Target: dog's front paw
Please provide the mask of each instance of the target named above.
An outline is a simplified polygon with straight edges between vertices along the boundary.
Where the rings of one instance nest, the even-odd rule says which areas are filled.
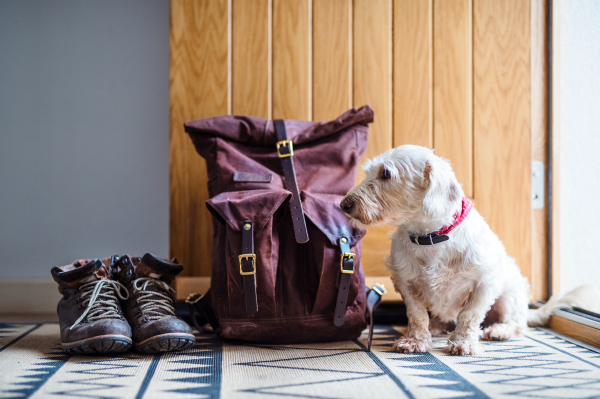
[[[461,356],[470,355],[470,356],[480,354],[484,352],[481,346],[478,341],[474,341],[465,339],[460,339],[454,340],[448,339],[448,345],[447,350],[450,354],[455,355]]]
[[[393,348],[394,351],[402,353],[413,353],[426,352],[432,348],[432,342],[430,339],[424,340],[419,340],[415,338],[405,337],[399,339],[394,343]]]

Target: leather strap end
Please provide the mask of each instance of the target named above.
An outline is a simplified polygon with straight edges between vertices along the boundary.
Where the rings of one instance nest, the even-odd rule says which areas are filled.
[[[339,242],[340,248],[341,249],[340,276],[338,287],[338,292],[334,316],[334,325],[338,327],[344,325],[344,320],[350,283],[351,278],[354,271],[354,254],[350,254],[350,246],[347,237],[342,237]]]
[[[367,293],[367,305],[366,316],[369,320],[369,330],[367,342],[367,351],[371,350],[372,339],[374,327],[373,315],[374,311],[379,305],[382,301],[382,297],[386,292],[386,291],[383,285],[376,283]]]
[[[257,293],[256,290],[257,285],[256,280],[256,257],[254,253],[253,230],[253,225],[250,221],[243,224],[242,233],[242,252],[239,257],[240,265],[240,273],[242,276],[244,288],[247,313],[251,315],[258,313]]]
[[[213,333],[219,327],[219,323],[212,306],[210,289],[202,296],[196,294],[190,295],[186,301],[188,304],[190,312],[190,316],[193,324],[200,333],[207,332],[207,328],[199,325],[198,320],[198,315],[203,316],[203,321],[208,323],[212,329]]]

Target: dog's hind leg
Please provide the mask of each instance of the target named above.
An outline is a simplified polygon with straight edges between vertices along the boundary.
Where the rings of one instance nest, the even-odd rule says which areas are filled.
[[[488,327],[483,330],[483,335],[482,339],[492,341],[502,341],[510,339],[512,336],[521,334],[523,330],[517,324],[513,323],[497,323]]]
[[[481,332],[480,326],[484,319],[487,311],[494,302],[493,292],[484,284],[480,284],[475,289],[458,315],[456,328],[448,339],[448,345],[447,350],[450,354],[457,355],[475,355],[483,352],[483,347],[478,343]]]
[[[484,327],[482,339],[494,341],[501,341],[510,339],[511,337],[521,335],[526,330],[527,306],[526,282],[524,280],[520,285],[518,281],[513,282],[496,301],[488,313],[484,322]]]

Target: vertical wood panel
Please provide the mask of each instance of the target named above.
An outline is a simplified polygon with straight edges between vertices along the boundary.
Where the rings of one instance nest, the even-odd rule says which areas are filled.
[[[370,125],[369,144],[364,159],[369,159],[392,147],[392,126],[391,53],[391,0],[354,0],[353,17],[353,94],[354,106],[358,108],[363,105],[368,104],[372,107],[375,113],[375,122]]]
[[[317,121],[334,119],[341,114],[351,108],[351,77],[350,52],[351,39],[350,32],[351,22],[350,18],[351,0],[314,0],[313,5],[313,101],[313,120]]]
[[[233,0],[232,7],[232,110],[234,114],[248,115],[265,118],[269,117],[269,7],[269,0]]]
[[[273,118],[277,119],[281,118],[286,119],[311,120],[310,100],[310,89],[310,15],[309,10],[312,2],[308,0],[273,0]]]
[[[432,148],[433,144],[432,125],[432,0],[394,0],[393,9],[393,146],[412,144]]]
[[[503,241],[509,254],[515,257],[524,275],[531,280],[531,179],[530,56],[530,3],[519,0],[474,0],[474,105],[475,195],[479,211]]]
[[[531,0],[531,123],[532,145],[532,161],[542,161],[547,168],[548,163],[547,150],[547,119],[546,115],[547,99],[546,83],[547,79],[546,61],[547,57],[546,45],[547,41],[546,28],[546,0]],[[531,295],[533,300],[546,300],[548,296],[547,283],[547,218],[548,204],[545,200],[545,207],[541,210],[532,210],[532,262]]]
[[[472,0],[433,0],[433,46],[434,50],[433,75],[434,84],[433,97],[433,145],[437,154],[450,160],[458,180],[462,184],[465,195],[472,198],[473,164],[472,102]]]
[[[375,111],[375,122],[370,126],[369,143],[363,161],[373,157],[391,148],[392,144],[392,98],[391,65],[392,59],[391,0],[354,0],[353,7],[353,99],[355,108],[368,103]],[[391,228],[387,226],[370,229],[363,242],[363,250],[362,263],[366,273],[370,275],[386,275],[383,259],[389,255],[390,243],[388,232]],[[363,177],[359,174],[359,180]]]
[[[205,202],[208,198],[206,167],[205,162],[196,152],[189,138],[183,130],[183,123],[188,120],[226,114],[228,109],[228,0],[197,1],[193,0],[171,0],[170,64],[170,256],[175,257],[185,266],[184,275],[210,275],[210,257],[212,245],[212,224],[210,215],[205,206]]]

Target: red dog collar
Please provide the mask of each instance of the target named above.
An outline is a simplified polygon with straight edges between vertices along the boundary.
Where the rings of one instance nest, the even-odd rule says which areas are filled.
[[[442,227],[439,231],[422,236],[410,236],[411,243],[412,242],[419,245],[431,245],[450,240],[447,234],[457,227],[461,223],[462,223],[472,209],[474,204],[465,195],[462,199],[462,205],[461,210],[454,215],[454,222],[450,225]]]

